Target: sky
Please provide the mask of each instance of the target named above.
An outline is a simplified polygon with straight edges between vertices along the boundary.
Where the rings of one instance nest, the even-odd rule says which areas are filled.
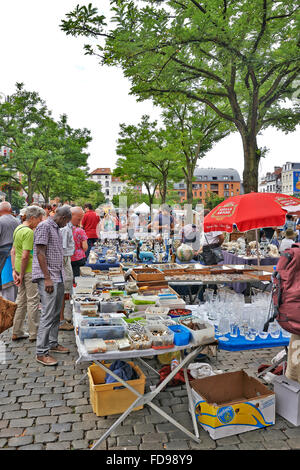
[[[1,35],[0,60],[1,68],[0,93],[9,94],[14,92],[16,82],[23,82],[26,89],[38,92],[56,117],[64,113],[68,115],[70,126],[78,128],[86,127],[91,130],[93,140],[90,145],[88,163],[91,170],[100,167],[114,168],[117,160],[116,147],[120,123],[137,124],[143,114],[149,114],[153,120],[159,119],[159,109],[152,106],[151,101],[137,102],[135,97],[130,95],[130,82],[124,77],[121,69],[101,66],[95,57],[84,55],[83,46],[86,40],[69,36],[60,30],[61,19],[78,4],[87,4],[92,0],[55,0],[49,1],[31,0],[0,1]],[[258,139],[258,145],[270,149],[267,157],[260,162],[260,175],[272,170],[274,166],[280,166],[287,161],[300,162],[299,131],[287,135],[270,127]],[[237,132],[220,141],[199,163],[200,167],[236,168],[241,176],[243,171],[243,151],[240,137]],[[108,12],[109,0],[94,0],[93,4],[99,7],[103,5]]]

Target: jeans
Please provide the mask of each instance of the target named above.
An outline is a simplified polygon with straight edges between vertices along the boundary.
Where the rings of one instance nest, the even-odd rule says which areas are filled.
[[[1,274],[7,259],[10,254],[10,252],[12,248],[12,244],[8,244],[10,245],[5,245],[1,247],[0,248],[0,288],[2,284],[1,279]]]
[[[60,319],[60,314],[62,306],[64,294],[64,282],[58,282],[54,283],[54,291],[49,295],[45,290],[44,279],[38,279],[38,288],[42,306],[42,311],[37,335],[36,350],[36,355],[41,356],[46,355],[50,349],[57,347],[58,343],[58,335]]]

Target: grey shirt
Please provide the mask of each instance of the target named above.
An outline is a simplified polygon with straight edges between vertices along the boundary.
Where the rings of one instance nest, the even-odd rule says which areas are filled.
[[[74,254],[75,250],[75,244],[73,236],[73,226],[71,222],[69,222],[66,226],[60,229],[62,234],[63,242],[63,246],[64,256],[71,256]]]
[[[10,214],[5,214],[0,217],[0,247],[2,247],[6,245],[13,244],[13,235],[14,231],[19,224],[19,222],[15,217]]]

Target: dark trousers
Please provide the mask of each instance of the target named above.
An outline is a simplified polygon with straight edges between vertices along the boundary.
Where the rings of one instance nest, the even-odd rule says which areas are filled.
[[[91,249],[98,240],[98,238],[88,238],[87,242],[88,244],[88,249],[86,253],[86,257],[88,260],[89,254]]]
[[[71,264],[73,272],[73,277],[79,277],[80,275],[80,267],[85,265],[86,263],[86,258],[82,258],[81,260],[71,261]]]

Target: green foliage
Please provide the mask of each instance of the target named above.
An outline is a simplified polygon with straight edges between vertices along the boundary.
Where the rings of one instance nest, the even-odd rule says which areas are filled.
[[[20,209],[24,207],[26,202],[26,201],[25,197],[21,196],[20,195],[17,191],[13,190],[11,196],[11,204],[13,209]]]
[[[137,126],[122,124],[120,126],[120,134],[117,147],[117,154],[121,156],[117,161],[117,167],[114,171],[114,175],[130,182],[132,185],[141,184],[145,184],[148,194],[150,203],[153,202],[154,195],[156,188],[159,188],[163,201],[165,201],[168,183],[168,181],[179,181],[182,177],[179,162],[178,150],[166,129],[158,128],[156,120],[151,123],[149,115],[144,115]]]
[[[34,192],[40,192],[47,202],[49,198],[51,190],[55,185],[64,184],[65,180],[72,176],[76,177],[79,168],[87,169],[87,156],[86,149],[91,139],[88,129],[73,129],[69,124],[66,115],[62,115],[58,121],[54,120],[45,103],[36,92],[25,91],[23,84],[17,84],[15,93],[10,96],[8,101],[0,105],[0,144],[12,149],[12,156],[3,166],[2,174],[6,174],[10,180],[20,184],[28,196],[27,201],[31,203]],[[22,177],[20,182],[16,172],[21,173]]]
[[[224,198],[219,196],[216,194],[211,192],[207,192],[206,194],[205,201],[205,208],[212,210],[215,207],[219,204],[224,201]]]
[[[77,6],[61,24],[61,29],[70,35],[92,38],[94,43],[99,39],[96,48],[90,43],[85,46],[86,53],[98,56],[102,64],[122,67],[125,76],[131,81],[131,93],[137,96],[139,100],[151,99],[157,104],[162,106],[169,100],[184,98],[198,106],[206,105],[220,118],[231,124],[240,133],[244,151],[244,183],[245,191],[257,190],[259,155],[256,135],[271,125],[286,132],[294,131],[300,120],[299,94],[300,90],[299,74],[300,70],[299,39],[300,5],[293,0],[278,1],[268,0],[213,0],[202,2],[195,0],[167,0],[163,1],[145,0],[111,0],[112,21],[108,27],[103,16],[99,16],[96,8]]]
[[[136,204],[140,204],[144,202],[148,204],[149,204],[149,197],[145,194],[141,193],[133,188],[129,187],[127,187],[118,195],[113,196],[112,202],[115,207],[120,207],[120,197],[126,197],[127,199],[127,207],[129,208],[131,205]]]

